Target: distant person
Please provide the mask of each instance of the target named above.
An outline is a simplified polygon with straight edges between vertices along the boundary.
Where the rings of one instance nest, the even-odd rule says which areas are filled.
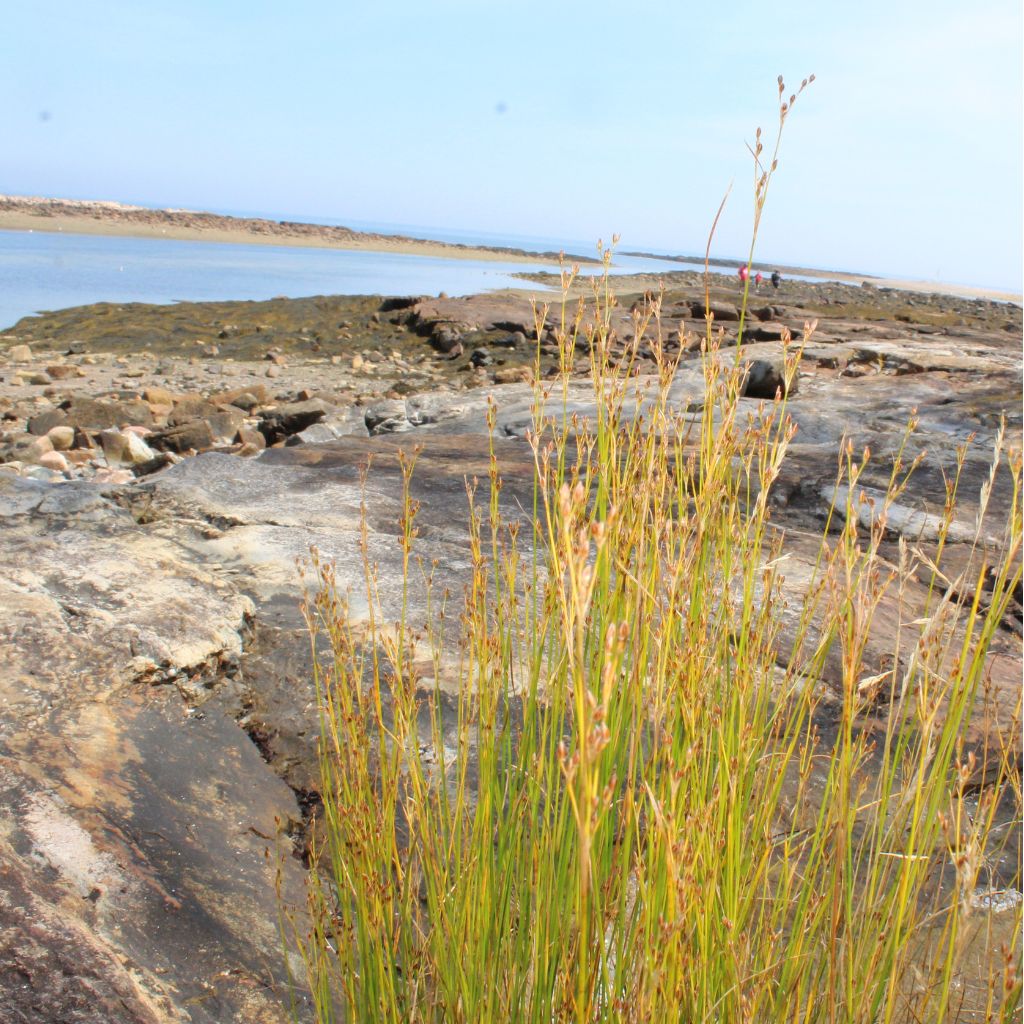
[[[746,283],[748,279],[749,273],[747,266],[739,266],[738,275],[741,283]]]
[[[763,277],[762,272],[758,271],[755,276],[754,280],[755,286],[755,290],[758,291],[762,282],[763,282]]]
[[[781,282],[781,276],[778,270],[774,270],[771,275],[771,281],[773,288],[777,290]]]

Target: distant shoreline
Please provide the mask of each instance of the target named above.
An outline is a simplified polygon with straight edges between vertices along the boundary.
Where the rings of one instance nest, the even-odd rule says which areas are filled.
[[[0,195],[0,230],[28,231],[210,242],[322,248],[389,253],[437,258],[552,265],[561,255],[555,251],[536,253],[513,247],[473,245],[353,230],[346,227],[301,222],[229,216],[199,211],[148,208],[114,202]],[[986,299],[1022,305],[1022,294],[995,289],[882,277],[873,275],[754,262],[768,276],[771,270],[828,280],[956,297]],[[671,256],[631,250],[620,254],[702,267],[702,257]],[[566,253],[566,262],[597,265],[597,259]],[[712,262],[719,267],[739,267],[742,261],[715,257]]]
[[[58,232],[106,236],[119,236],[237,244],[252,244],[371,251],[450,259],[551,264],[559,259],[559,252],[536,253],[512,247],[472,245],[357,231],[340,226],[230,216],[198,211],[153,209],[111,202],[24,197],[0,195],[0,230]],[[597,264],[594,258],[565,254],[569,262]]]
[[[875,287],[965,298],[977,298],[1022,304],[1022,294],[990,288],[886,277],[872,274],[825,270],[780,264],[769,264],[755,260],[751,265],[752,272],[761,271],[767,279],[773,270],[777,270],[783,275],[798,275],[857,285],[866,283]],[[683,264],[703,268],[705,261],[703,257],[685,256],[671,256],[639,251],[629,251],[622,255]],[[727,267],[738,268],[746,265],[746,261],[734,259],[712,257],[711,263],[717,267]]]

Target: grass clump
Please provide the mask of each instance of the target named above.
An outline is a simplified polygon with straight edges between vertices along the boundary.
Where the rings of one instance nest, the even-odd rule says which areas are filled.
[[[531,445],[535,470],[530,514],[506,515],[496,454],[485,486],[469,488],[472,576],[456,618],[416,557],[415,451],[401,456],[406,497],[400,535],[407,598],[392,622],[373,610],[368,625],[351,626],[329,566],[319,566],[321,588],[308,607],[309,626],[331,651],[317,658],[323,809],[313,834],[307,917],[294,930],[317,1020],[420,1022],[684,1021],[688,1022],[1013,1020],[1020,1008],[1019,952],[977,932],[992,926],[974,895],[991,849],[999,801],[1016,785],[1016,767],[1003,750],[965,747],[961,740],[985,686],[987,654],[1021,579],[1020,455],[998,439],[992,465],[1012,492],[1009,521],[991,526],[983,494],[973,555],[952,581],[943,570],[943,548],[957,506],[954,477],[936,544],[900,547],[898,563],[883,556],[887,517],[917,465],[905,448],[892,457],[889,489],[865,517],[857,484],[871,456],[844,448],[836,462],[836,495],[799,603],[784,593],[785,536],[772,525],[770,497],[795,432],[784,395],[755,409],[741,400],[745,368],[709,322],[701,353],[703,399],[683,409],[672,396],[678,360],[661,346],[656,297],[635,311],[632,338],[615,339],[609,323],[614,301],[605,275],[588,306],[561,305],[561,376],[536,385]],[[571,416],[573,360],[581,349],[589,355],[591,417]],[[888,657],[869,644],[882,605],[898,609]],[[631,372],[641,342],[654,351],[658,374],[642,379]],[[425,587],[428,621],[412,622],[408,593]],[[796,375],[800,350],[786,344],[783,375]],[[366,561],[370,610],[377,609],[375,567]],[[908,581],[925,575],[929,584],[910,602]],[[997,950],[968,971],[968,950]],[[758,211],[771,177],[758,183]]]

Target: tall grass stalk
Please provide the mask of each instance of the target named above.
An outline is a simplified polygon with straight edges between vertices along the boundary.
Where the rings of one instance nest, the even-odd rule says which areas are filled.
[[[741,399],[744,370],[709,322],[702,354],[704,406],[680,410],[669,396],[678,360],[662,346],[657,298],[635,312],[633,336],[616,348],[611,330],[612,296],[606,274],[586,307],[562,304],[560,377],[537,385],[530,444],[535,468],[532,522],[504,516],[499,462],[493,444],[489,481],[469,490],[468,530],[473,572],[456,619],[416,557],[415,451],[402,455],[405,501],[400,536],[407,591],[395,622],[379,618],[374,565],[365,558],[371,621],[354,627],[329,565],[318,565],[320,589],[306,610],[316,653],[321,719],[322,813],[315,825],[308,884],[310,927],[294,928],[317,1020],[416,1022],[772,1021],[847,1022],[1014,1019],[1020,1008],[1019,952],[1008,949],[978,973],[977,1017],[963,1015],[964,949],[986,915],[971,900],[986,860],[997,802],[1017,768],[1003,751],[965,750],[960,740],[982,695],[989,647],[1021,582],[1021,458],[999,436],[991,463],[1012,490],[1010,520],[994,525],[981,515],[971,567],[951,582],[943,572],[943,541],[926,550],[902,544],[897,565],[882,556],[887,514],[917,464],[902,452],[893,457],[889,490],[864,527],[858,483],[872,456],[844,447],[836,464],[837,495],[801,605],[784,596],[784,537],[772,524],[769,497],[794,434],[784,390],[754,411]],[[574,355],[585,346],[596,415],[585,422],[566,413]],[[890,658],[880,665],[869,652],[876,614],[885,601],[902,608]],[[841,698],[823,712],[825,660],[839,653]],[[653,349],[658,373],[639,378],[634,371],[641,340]],[[932,581],[923,604],[904,600],[909,581],[925,573]],[[427,622],[412,622],[410,588],[425,588]],[[943,538],[956,513],[955,478],[946,505]],[[786,375],[796,375],[800,352],[786,344]],[[989,783],[978,793],[971,784],[985,758]]]

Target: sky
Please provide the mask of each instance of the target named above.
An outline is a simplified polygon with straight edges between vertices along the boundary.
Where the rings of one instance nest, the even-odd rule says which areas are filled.
[[[812,72],[817,76],[788,117],[755,252],[766,261],[1022,290],[1022,6],[1019,0],[902,0],[811,3],[564,0],[265,1],[261,0],[35,0],[7,6],[0,43],[0,193],[107,199],[151,205],[433,227],[593,243],[619,233],[622,248],[702,253],[721,197],[732,187],[712,248],[720,258],[747,254],[753,213],[753,164],[746,147],[759,125],[770,142],[778,126],[778,74],[790,88]]]

